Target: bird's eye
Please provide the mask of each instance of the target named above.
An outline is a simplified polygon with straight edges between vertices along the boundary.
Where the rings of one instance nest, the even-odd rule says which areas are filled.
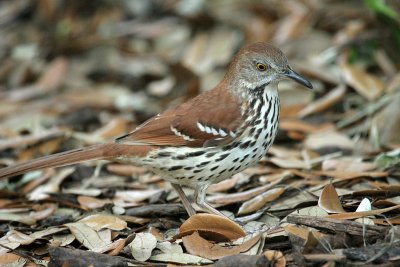
[[[261,63],[257,63],[256,66],[259,71],[265,71],[267,69],[267,65]]]

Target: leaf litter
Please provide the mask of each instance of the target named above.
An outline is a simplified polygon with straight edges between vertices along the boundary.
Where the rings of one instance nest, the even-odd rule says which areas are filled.
[[[293,68],[312,80],[315,90],[307,91],[290,82],[280,83],[281,117],[278,135],[273,146],[260,163],[210,188],[207,198],[213,206],[235,218],[240,224],[208,214],[199,214],[188,219],[167,182],[143,168],[119,163],[89,162],[70,167],[44,170],[0,181],[0,265],[30,266],[39,262],[73,266],[79,265],[79,260],[89,259],[93,265],[110,264],[121,265],[214,264],[218,266],[257,266],[261,264],[275,266],[331,265],[352,263],[398,265],[399,236],[394,234],[399,224],[400,148],[400,112],[398,39],[399,9],[392,1],[371,0],[355,5],[351,2],[280,1],[270,0],[264,2],[244,1],[122,1],[96,4],[64,2],[12,0],[3,2],[1,8],[7,15],[0,22],[3,39],[0,43],[0,71],[0,167],[61,151],[110,140],[130,131],[150,117],[212,87],[221,79],[233,54],[246,42],[265,41],[279,46],[288,56]],[[43,25],[48,25],[48,31],[43,31]]]

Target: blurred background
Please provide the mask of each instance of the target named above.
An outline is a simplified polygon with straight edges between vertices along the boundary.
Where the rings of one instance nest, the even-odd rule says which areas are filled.
[[[331,138],[325,141],[316,136],[304,144],[317,151],[323,142],[323,146],[365,154],[378,151],[383,147],[397,147],[400,142],[400,104],[398,71],[400,56],[398,49],[400,44],[399,1],[369,0],[362,1],[272,0],[226,0],[216,1],[194,0],[148,0],[90,1],[14,0],[0,2],[0,138],[0,156],[17,156],[21,160],[32,156],[18,153],[28,145],[50,139],[59,140],[58,144],[45,146],[39,154],[53,152],[61,146],[74,147],[76,142],[95,143],[124,133],[151,116],[215,86],[221,79],[233,55],[243,44],[260,41],[270,42],[282,49],[288,56],[292,67],[312,80],[315,90],[310,92],[291,82],[284,82],[280,85],[282,100],[282,121],[278,142],[304,141],[310,133],[322,128],[331,129]]]
[[[2,0],[0,4],[0,167],[61,151],[111,140],[130,131],[150,117],[212,88],[221,80],[232,57],[244,44],[260,41],[273,43],[286,53],[292,68],[312,81],[315,90],[308,90],[290,81],[280,82],[281,117],[277,139],[265,158],[259,164],[219,184],[210,187],[208,201],[220,210],[239,216],[249,216],[246,230],[255,233],[265,226],[274,229],[291,213],[309,215],[318,213],[322,216],[356,210],[365,196],[370,207],[363,210],[390,208],[394,217],[387,224],[386,217],[373,217],[373,223],[390,228],[400,223],[398,216],[400,179],[400,2],[396,0],[103,0],[92,1],[70,0]],[[0,257],[9,248],[37,249],[32,256],[46,255],[50,243],[57,247],[60,242],[51,230],[58,226],[65,235],[61,245],[104,252],[102,245],[111,243],[111,229],[105,243],[87,240],[76,229],[65,230],[64,224],[78,221],[84,216],[97,212],[104,213],[115,221],[124,219],[124,227],[113,228],[113,238],[117,236],[125,238],[112,255],[130,255],[121,251],[131,240],[136,231],[148,231],[162,239],[165,233],[178,228],[187,215],[167,183],[144,168],[114,163],[92,162],[66,168],[44,170],[0,181]],[[251,253],[258,254],[267,248],[280,250],[294,262],[299,259],[299,252],[288,256],[296,246],[302,251],[307,244],[328,244],[329,249],[355,246],[363,249],[376,240],[366,240],[363,226],[357,239],[352,236],[328,235],[332,240],[317,242],[313,233],[311,242],[289,240],[290,231],[282,232],[282,239],[263,241]],[[395,244],[393,233],[385,247],[398,249]],[[100,216],[94,235],[104,226],[104,218]],[[380,247],[370,255],[386,257]],[[43,229],[51,232],[33,236],[32,232]],[[153,204],[164,205],[156,210]],[[366,261],[366,257],[355,260]]]

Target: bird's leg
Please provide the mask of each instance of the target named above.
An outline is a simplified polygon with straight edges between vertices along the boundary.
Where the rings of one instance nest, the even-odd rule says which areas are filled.
[[[197,187],[195,190],[195,200],[197,205],[204,210],[209,212],[210,213],[224,217],[225,217],[231,220],[230,218],[229,218],[225,215],[211,206],[211,205],[207,203],[205,199],[206,197],[206,192],[208,188],[209,185],[202,185],[204,186]]]
[[[181,186],[177,184],[173,183],[171,183],[172,186],[176,191],[177,192],[180,199],[186,210],[189,215],[189,217],[195,215],[196,213],[196,212],[192,206],[190,202],[184,192]]]

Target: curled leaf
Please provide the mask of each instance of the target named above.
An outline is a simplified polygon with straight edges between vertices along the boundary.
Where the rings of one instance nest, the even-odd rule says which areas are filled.
[[[323,209],[329,213],[344,213],[345,211],[342,206],[339,200],[339,198],[335,188],[332,184],[327,184],[324,188],[322,192],[318,201],[318,203],[319,207]]]
[[[245,231],[237,224],[233,222],[227,218],[221,216],[210,214],[196,214],[183,223],[180,228],[180,232],[179,236],[184,236],[189,235],[196,231],[200,232],[202,236],[207,236],[210,240],[219,241],[230,241],[235,240],[246,235]]]
[[[223,247],[217,244],[212,243],[209,241],[201,237],[197,231],[192,234],[188,236],[182,238],[184,246],[189,253],[195,255],[212,260],[216,260],[226,256],[234,255],[248,250],[256,244],[260,240],[260,235],[254,237],[238,246],[230,247]]]

